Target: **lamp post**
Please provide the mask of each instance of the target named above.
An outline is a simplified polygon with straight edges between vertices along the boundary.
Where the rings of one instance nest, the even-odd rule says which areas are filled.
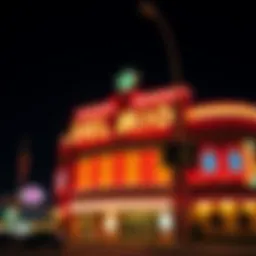
[[[155,24],[162,38],[165,47],[167,59],[168,62],[170,75],[173,83],[180,83],[185,81],[184,77],[180,53],[174,32],[162,13],[155,4],[149,1],[142,0],[138,2],[138,6],[139,10],[143,17],[149,20]],[[185,207],[187,198],[186,183],[185,185],[184,163],[187,157],[186,139],[186,135],[183,117],[182,112],[182,108],[178,104],[174,106],[176,114],[175,130],[174,139],[180,145],[178,153],[182,164],[178,164],[175,168],[176,175],[175,176],[175,195],[176,209],[175,207],[177,222],[177,235],[178,243],[183,244],[187,241],[185,234],[186,222],[185,217],[186,219]]]
[[[139,1],[138,6],[139,10],[142,15],[142,16],[151,21],[155,24],[162,38],[163,42],[165,46],[166,53],[169,66],[170,74],[172,77],[172,81],[175,82],[182,82],[184,81],[184,77],[180,53],[176,39],[175,35],[172,29],[169,25],[163,14],[161,12],[157,7],[156,5],[151,2],[147,1]]]

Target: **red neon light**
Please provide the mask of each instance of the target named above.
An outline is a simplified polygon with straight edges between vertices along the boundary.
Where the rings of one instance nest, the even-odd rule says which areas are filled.
[[[125,154],[122,152],[117,152],[114,157],[113,162],[113,169],[114,187],[118,189],[119,188],[123,188],[125,183],[124,177],[125,159]]]
[[[189,185],[193,186],[197,186],[220,185],[241,185],[243,181],[244,173],[244,167],[242,171],[237,174],[231,171],[227,164],[228,156],[227,152],[231,149],[239,149],[236,143],[226,143],[219,145],[202,145],[198,155],[199,160],[197,165],[194,168],[186,170],[186,178]],[[213,150],[216,155],[216,170],[212,173],[207,173],[203,168],[200,163],[200,158],[203,153],[208,150]]]
[[[131,102],[130,103],[132,107],[137,108],[145,108],[154,106],[158,104],[165,103],[172,104],[176,102],[180,102],[181,101],[186,102],[190,101],[192,97],[192,93],[190,89],[188,87],[184,86],[176,86],[178,87],[173,87],[161,89],[156,90],[147,92],[138,92],[133,95],[132,96],[130,100]]]
[[[155,164],[157,163],[155,161],[156,157],[156,153],[155,151],[151,149],[147,149],[147,150],[141,152],[140,162],[141,166],[140,165],[141,175],[141,182],[143,187],[149,187],[153,186],[155,178],[154,175],[154,169],[156,168]]]
[[[78,122],[82,121],[93,120],[101,118],[107,118],[111,116],[115,113],[116,113],[118,109],[118,105],[116,101],[114,100],[109,100],[109,101],[97,104],[94,104],[90,106],[87,106],[76,109],[74,115],[74,119],[75,123],[77,120]]]
[[[99,187],[100,181],[100,177],[101,173],[100,175],[101,162],[99,157],[94,157],[92,160],[91,166],[92,170],[92,175],[91,180],[93,190],[94,189],[98,189]]]

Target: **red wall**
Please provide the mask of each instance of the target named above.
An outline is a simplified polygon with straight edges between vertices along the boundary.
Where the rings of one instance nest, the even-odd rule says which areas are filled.
[[[231,151],[239,153],[242,158],[243,156],[242,142],[237,141],[233,141],[231,142],[226,142],[220,143],[208,142],[202,143],[199,147],[197,157],[197,162],[195,166],[187,170],[187,180],[188,184],[201,186],[208,185],[218,185],[239,184],[243,183],[245,175],[245,163],[243,160],[241,167],[236,170],[232,169],[229,160],[229,155]],[[203,163],[203,158],[212,153],[215,155],[215,166],[211,172]]]

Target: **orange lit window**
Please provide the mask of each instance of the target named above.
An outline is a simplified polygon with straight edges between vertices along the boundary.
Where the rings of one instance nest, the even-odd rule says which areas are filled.
[[[139,185],[139,162],[138,164],[139,156],[139,152],[137,151],[128,151],[125,156],[125,172],[124,170],[125,178],[125,185],[129,187],[134,187]]]
[[[76,179],[76,187],[78,192],[91,189],[92,185],[92,180],[91,178],[92,174],[91,165],[91,161],[88,159],[82,159],[77,163],[76,170],[76,174],[77,172]]]
[[[100,158],[100,175],[99,184],[100,188],[106,189],[111,187],[113,183],[113,160],[111,155],[107,154],[106,155],[102,155]]]
[[[135,112],[131,111],[127,111],[127,112],[122,113],[117,121],[117,125],[116,127],[117,133],[122,134],[129,132],[137,128],[138,126],[138,120]]]

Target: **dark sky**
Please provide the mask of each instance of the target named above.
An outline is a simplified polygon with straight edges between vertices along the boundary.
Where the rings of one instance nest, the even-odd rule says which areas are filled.
[[[83,1],[79,4],[74,1],[50,2],[42,1],[40,6],[37,1],[23,0],[18,5],[13,1],[1,2],[0,28],[1,38],[0,60],[1,72],[0,76],[1,92],[1,144],[0,167],[2,175],[0,182],[0,192],[7,192],[14,189],[15,155],[18,142],[24,134],[29,134],[33,143],[33,164],[32,178],[48,186],[53,169],[57,135],[67,123],[71,109],[75,105],[101,99],[110,94],[113,88],[112,82],[113,74],[124,66],[131,66],[144,71],[144,84],[152,85],[168,82],[170,78],[162,41],[154,25],[138,16],[135,6],[135,1],[130,0],[114,1]],[[255,24],[252,1],[231,2],[225,6],[221,1],[198,1],[167,0],[158,2],[174,28],[180,43],[186,79],[195,86],[199,100],[214,97],[248,98],[254,100],[255,75],[254,71],[255,51]]]

